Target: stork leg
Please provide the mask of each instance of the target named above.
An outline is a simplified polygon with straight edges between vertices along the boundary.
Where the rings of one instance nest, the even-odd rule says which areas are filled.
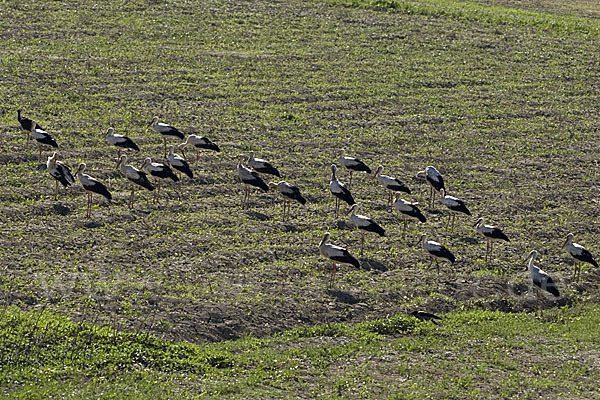
[[[164,142],[164,158],[167,158],[167,145],[166,136],[163,136]]]
[[[337,265],[334,261],[332,264],[332,271],[330,276],[329,287],[330,288],[332,288],[334,283],[337,267]]]
[[[335,216],[336,220],[338,216],[339,203],[339,200],[336,196],[335,199]]]
[[[491,241],[489,239],[485,240],[487,241],[486,251],[486,255],[485,259],[486,263],[489,262],[489,258],[490,248]]]
[[[195,167],[199,166],[198,165],[199,158],[199,154],[200,154],[198,150],[196,150],[196,154]]]
[[[133,204],[135,192],[135,190],[136,189],[132,188],[129,204],[129,208],[131,209],[133,208]]]
[[[58,186],[58,180],[55,180],[55,200],[58,200],[59,187]]]
[[[352,178],[353,172],[351,169],[349,173],[349,177],[348,190],[352,189],[351,188],[352,182]]]
[[[492,261],[491,258],[492,260],[493,248],[493,242],[490,238],[489,243],[489,256],[488,258],[490,262]]]
[[[117,162],[116,166],[114,167],[117,168],[118,168],[121,155],[121,151],[122,151],[120,147],[118,147]]]
[[[451,212],[452,220],[451,231],[452,233],[454,228],[456,217],[456,215],[452,213]]]
[[[430,263],[428,267],[428,269],[431,269],[432,266],[434,261],[434,257],[432,256],[430,256]]]
[[[439,264],[437,259],[435,259],[435,263],[437,271],[438,277],[440,273],[440,271]]]
[[[434,192],[433,186],[430,186],[430,190],[429,205],[430,210],[432,207],[433,202]]]
[[[42,147],[40,143],[39,146],[39,154],[38,161],[41,162],[42,160]]]
[[[89,218],[91,217],[92,200],[92,196],[91,193],[88,193],[88,197],[87,212],[86,216]]]
[[[404,217],[403,234],[403,235],[402,239],[404,240],[406,236],[407,224],[407,219],[405,215]]]

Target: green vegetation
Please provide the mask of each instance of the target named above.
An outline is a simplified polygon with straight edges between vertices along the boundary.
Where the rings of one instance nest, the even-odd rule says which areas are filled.
[[[597,196],[599,37],[598,4],[545,0],[516,7],[513,0],[317,1],[136,1],[76,2],[0,0],[0,97],[0,211],[0,329],[2,360],[0,394],[15,398],[215,397],[444,398],[596,398],[599,272],[585,267],[580,284],[569,279],[573,268],[561,246],[568,232],[597,255],[600,224]],[[318,257],[317,244],[326,230],[334,242],[357,254],[361,237],[342,218],[333,219],[333,200],[328,192],[329,168],[340,149],[405,181],[414,192],[406,199],[421,202],[429,221],[410,225],[406,240],[402,240],[402,219],[386,210],[386,192],[366,175],[356,175],[352,189],[362,212],[386,228],[387,238],[368,237],[360,269],[340,267],[334,289],[328,290],[329,265]],[[142,151],[129,157],[136,167],[145,157],[162,158],[162,139],[146,127],[154,115],[188,133],[205,134],[222,147],[222,153],[202,153],[194,179],[165,187],[159,204],[142,191],[133,211],[126,208],[130,186],[114,168],[116,151],[103,141],[108,126],[135,139]],[[54,182],[37,160],[37,149],[26,145],[15,116],[18,108],[56,136],[62,160],[73,166],[86,161],[90,173],[111,187],[114,204],[94,206],[92,220],[85,219],[85,194],[77,184],[54,199]],[[251,151],[270,161],[306,195],[307,207],[292,206],[295,217],[282,223],[280,199],[253,193],[249,209],[242,209],[235,156]],[[449,194],[465,199],[473,214],[504,229],[512,242],[494,245],[494,260],[484,262],[485,243],[475,235],[472,219],[460,218],[452,233],[438,201],[433,210],[425,206],[427,187],[413,176],[427,165],[435,165],[446,177]],[[557,280],[562,298],[543,301],[544,317],[535,319],[536,297],[530,286],[523,259],[533,248],[541,252],[540,265]],[[422,250],[411,246],[422,231],[452,249],[458,261],[437,275]],[[418,325],[404,314],[418,308],[446,314],[443,326]]]
[[[449,313],[441,325],[419,322],[414,318],[401,316],[356,324],[334,324],[296,329],[265,338],[249,337],[235,341],[201,345],[173,344],[142,333],[124,333],[84,323],[73,323],[62,317],[45,312],[24,312],[12,307],[5,310],[0,320],[0,385],[14,398],[137,398],[210,397],[214,398],[283,397],[293,398],[297,392],[315,398],[425,398],[537,398],[546,394],[552,397],[586,397],[596,390],[595,383],[600,376],[595,364],[598,356],[600,310],[595,307],[550,310],[540,320],[528,315],[483,311]]]

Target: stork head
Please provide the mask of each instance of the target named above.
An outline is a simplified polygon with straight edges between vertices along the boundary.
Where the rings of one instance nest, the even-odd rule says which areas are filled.
[[[155,125],[158,123],[159,118],[158,116],[154,116],[151,121],[148,125],[148,127]]]
[[[446,194],[446,190],[443,188],[440,189],[440,194],[442,199],[445,198]]]
[[[86,164],[84,163],[80,163],[80,164],[78,168],[76,173],[78,173],[76,174],[82,173],[84,172],[86,168]]]
[[[383,166],[381,165],[379,165],[373,174],[373,176],[374,178],[378,176],[383,170]]]
[[[107,130],[105,137],[106,136],[112,136],[114,133],[115,129],[113,127],[109,127]]]
[[[121,165],[125,165],[125,164],[127,160],[127,156],[125,155],[121,155],[118,162],[116,166],[117,169],[119,169]]]
[[[538,251],[534,250],[532,250],[528,255],[525,260],[525,262],[531,260],[529,264],[530,265],[532,264],[535,259],[539,254]],[[526,271],[528,268],[529,267],[526,267]]]
[[[277,187],[277,183],[276,183],[272,181],[268,182],[268,184],[269,188],[274,189],[278,188]]]
[[[331,164],[331,166],[330,166],[332,174],[335,176],[336,170],[337,168],[335,164]]]
[[[325,244],[329,241],[330,237],[330,233],[328,232],[326,232],[323,237],[319,245],[319,247]]]
[[[426,241],[426,234],[422,234],[418,241],[411,247],[416,247],[418,245]]]
[[[346,214],[347,215],[351,213],[354,214],[359,207],[359,204],[358,204],[354,203],[356,204],[351,205],[349,209]]]
[[[151,159],[152,158],[149,157],[145,158],[141,166],[142,170],[144,168],[151,163]]]
[[[250,151],[248,159],[249,161],[254,159],[255,154],[254,151]]]
[[[569,233],[566,238],[566,240],[563,246],[564,247],[565,247],[572,243],[574,237],[573,233]]]
[[[476,227],[482,224],[483,222],[483,218],[479,218],[474,225],[474,227]]]

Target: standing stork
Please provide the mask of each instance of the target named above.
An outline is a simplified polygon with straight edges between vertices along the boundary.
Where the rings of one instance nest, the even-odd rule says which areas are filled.
[[[42,162],[42,145],[48,145],[58,149],[58,145],[49,133],[43,130],[36,127],[36,123],[32,121],[32,125],[31,135],[38,143],[39,150],[39,154],[38,161]]]
[[[245,206],[248,202],[250,190],[250,186],[256,187],[260,189],[264,192],[268,192],[269,187],[260,177],[256,171],[253,171],[243,165],[243,160],[245,156],[240,154],[240,158],[238,162],[237,169],[238,174],[241,181],[244,185],[244,196],[242,206]]]
[[[184,158],[179,155],[175,153],[177,147],[181,150],[185,145],[185,143],[178,146],[172,146],[171,150],[168,156],[168,160],[172,168],[187,175],[191,179],[193,179],[193,173],[188,163]]]
[[[383,166],[379,165],[376,170],[373,176],[377,178],[381,185],[383,185],[388,191],[388,211],[391,212],[393,208],[393,192],[403,192],[409,194],[411,193],[410,189],[402,182],[397,178],[386,175],[382,175],[381,173],[383,170]]]
[[[127,136],[123,135],[115,134],[115,130],[113,127],[109,127],[106,133],[105,138],[108,143],[117,147],[118,151],[117,160],[117,170],[120,161],[122,149],[131,149],[135,151],[139,151],[140,150],[137,144],[131,139]]]
[[[407,217],[418,219],[422,223],[426,222],[426,217],[422,213],[418,207],[417,208],[418,203],[412,203],[407,201],[400,198],[401,194],[398,192],[395,199],[394,206],[403,216],[404,221],[403,230],[403,239],[405,238],[407,225]]]
[[[47,162],[47,169],[50,174],[55,180],[55,200],[59,199],[58,198],[59,186],[58,187],[59,182],[66,188],[71,185],[75,183],[75,179],[72,174],[70,168],[65,164],[57,160],[58,153],[54,151],[53,155],[48,157]]]
[[[598,263],[594,259],[592,253],[584,247],[577,243],[573,243],[573,239],[574,235],[571,233],[569,233],[563,246],[569,255],[574,258],[576,263],[573,275],[573,280],[578,282],[580,278],[581,268],[581,263],[578,262],[588,263],[598,268]]]
[[[474,226],[477,232],[485,237],[487,242],[486,255],[486,262],[487,262],[492,252],[493,244],[493,240],[500,240],[510,242],[509,238],[498,228],[494,226],[488,225],[483,225],[483,218],[479,218]]]
[[[86,167],[86,163],[81,163],[76,173],[77,177],[85,191],[87,192],[88,196],[87,211],[86,216],[91,218],[92,198],[92,194],[98,194],[106,198],[109,203],[112,199],[112,195],[108,190],[106,186],[96,179],[84,173]]]
[[[287,209],[289,214],[290,209],[292,200],[296,201],[303,205],[306,204],[306,199],[302,195],[298,187],[285,181],[280,181],[279,183],[269,182],[268,186],[277,190],[281,195],[283,199],[283,215],[284,221],[286,218],[286,202],[288,205]]]
[[[133,204],[135,193],[135,185],[140,186],[150,191],[154,191],[154,187],[149,180],[146,174],[142,171],[132,166],[133,165],[126,164],[127,160],[127,155],[122,155],[119,159],[117,165],[117,169],[120,169],[120,172],[124,175],[126,179],[133,183],[130,198],[129,204],[128,205],[130,209],[133,208]]]
[[[21,115],[21,109],[17,110],[18,114],[18,120],[21,126],[23,131],[26,135],[26,146],[28,143],[30,138],[30,134],[34,128],[34,123],[36,127],[42,130],[44,130],[45,129],[34,121]]]
[[[160,179],[170,179],[175,182],[179,182],[179,179],[173,172],[170,167],[161,163],[154,163],[149,156],[144,161],[141,167],[141,169],[145,171],[149,174],[154,177],[156,191],[154,191],[155,195],[155,201],[158,200],[160,189]]]
[[[464,201],[452,196],[446,194],[445,189],[441,188],[439,191],[441,196],[441,202],[449,209],[450,213],[448,221],[449,225],[451,219],[452,221],[451,231],[453,229],[457,213],[462,213],[470,216],[472,214],[465,205]]]
[[[220,149],[218,145],[214,143],[208,138],[193,134],[189,135],[184,143],[185,145],[181,149],[183,156],[185,157],[184,149],[189,145],[193,145],[196,150],[196,157],[195,166],[197,166],[199,158],[200,153],[200,149],[210,150],[220,152]]]
[[[255,152],[251,151],[248,158],[247,163],[249,167],[253,168],[256,172],[261,173],[268,174],[280,177],[279,171],[270,163],[265,160],[253,157]]]
[[[167,138],[168,136],[177,138],[183,141],[184,137],[184,134],[174,127],[163,123],[158,123],[159,117],[155,116],[147,127],[146,132],[151,125],[157,133],[158,132],[163,137],[164,141],[164,150],[165,158],[167,155]]]
[[[434,195],[434,191],[439,191],[445,188],[444,181],[442,175],[432,166],[427,166],[425,170],[420,171],[416,174],[417,178],[424,174],[426,180],[430,186],[430,192],[429,207],[431,208],[433,203]]]
[[[341,148],[339,155],[338,161],[347,169],[349,170],[349,179],[348,188],[350,188],[352,183],[352,175],[353,171],[364,172],[370,175],[371,169],[367,165],[358,158],[350,157],[345,156],[345,150]]]
[[[535,249],[528,254],[526,261],[529,260],[528,268],[532,282],[536,286],[540,289],[548,292],[556,297],[561,296],[554,282],[550,276],[545,272],[538,267],[534,265],[535,259],[539,254]],[[540,295],[540,290],[536,290],[536,296],[538,304],[538,308],[541,312],[540,302],[541,304]]]
[[[361,241],[360,256],[362,256],[364,247],[365,236],[367,232],[371,232],[376,233],[381,237],[385,236],[385,230],[372,219],[365,216],[356,214],[356,210],[359,208],[359,204],[353,204],[350,208],[347,214],[350,214],[350,219],[352,224],[360,231],[361,237]]]
[[[336,170],[337,168],[335,164],[332,164],[331,167],[332,175],[329,187],[331,193],[336,197],[335,204],[335,218],[339,217],[338,216],[339,206],[339,200],[343,200],[349,205],[356,204],[350,192],[343,183],[338,180],[336,176]]]
[[[330,280],[329,287],[332,287],[334,282],[337,269],[337,263],[353,265],[354,267],[359,268],[360,264],[358,260],[353,256],[344,248],[328,243],[330,238],[329,232],[326,232],[322,240],[319,245],[319,249],[320,255],[332,261],[332,270]]]
[[[429,266],[430,268],[434,260],[436,265],[438,276],[440,271],[439,269],[438,259],[446,259],[452,264],[456,261],[455,257],[446,247],[439,243],[434,241],[430,241],[426,240],[426,235],[422,235],[418,242],[413,246],[415,246],[421,243],[425,251],[430,255],[431,259]]]

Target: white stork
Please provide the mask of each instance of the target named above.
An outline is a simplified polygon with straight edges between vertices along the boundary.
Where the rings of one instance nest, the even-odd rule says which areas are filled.
[[[86,191],[88,195],[87,212],[86,216],[89,218],[91,216],[92,200],[92,194],[98,194],[106,198],[109,203],[110,203],[112,199],[112,195],[108,190],[106,186],[96,179],[84,173],[86,167],[86,163],[81,163],[76,173],[77,177],[85,191]]]
[[[546,272],[542,270],[538,267],[534,265],[535,258],[540,254],[535,250],[534,250],[529,253],[526,260],[529,260],[528,268],[532,282],[538,288],[546,291],[556,297],[561,296],[553,280]],[[540,301],[540,291],[536,289],[536,294],[538,305],[541,312]]]
[[[381,173],[383,170],[383,166],[379,165],[376,170],[373,176],[377,178],[380,184],[385,187],[388,191],[388,211],[392,212],[393,204],[393,192],[403,192],[409,194],[411,193],[410,189],[402,182],[397,178],[386,175],[382,175]]]
[[[243,206],[247,204],[249,197],[250,190],[250,186],[256,187],[260,189],[264,192],[268,192],[269,187],[260,177],[256,171],[253,171],[243,165],[243,160],[245,156],[240,154],[240,158],[238,162],[237,169],[238,175],[241,181],[244,185],[244,196],[242,204]]]
[[[200,153],[200,149],[210,150],[220,152],[220,149],[218,145],[214,143],[209,139],[205,137],[193,134],[189,135],[184,143],[185,146],[181,147],[181,151],[185,159],[185,155],[184,150],[189,145],[193,145],[196,150],[196,158],[195,165],[197,166],[199,158]]]
[[[440,190],[445,188],[444,181],[442,175],[432,166],[427,166],[425,170],[420,171],[416,174],[417,178],[424,174],[426,180],[430,186],[430,192],[429,207],[431,208],[433,203],[434,195],[434,190],[439,192]]]
[[[36,127],[37,126],[35,122],[32,122],[32,127],[31,134],[34,139],[38,142],[39,150],[39,154],[38,161],[42,162],[42,145],[48,145],[58,149],[58,145],[49,133],[43,130]]]
[[[296,201],[303,205],[306,204],[306,199],[302,195],[298,187],[285,181],[281,181],[277,183],[273,182],[269,182],[268,185],[269,187],[277,190],[281,195],[283,199],[283,213],[284,221],[286,218],[286,202],[288,205],[288,214],[289,214],[291,203],[291,201]]]
[[[18,120],[21,126],[23,131],[26,135],[26,145],[28,144],[30,136],[31,131],[34,129],[34,123],[40,130],[44,130],[45,129],[34,121],[21,115],[21,109],[17,110],[18,114]]]
[[[489,255],[491,255],[494,240],[500,240],[510,242],[510,239],[498,228],[494,226],[488,225],[483,225],[483,218],[479,218],[474,226],[477,232],[485,237],[487,242],[486,255],[486,261],[488,261]]]
[[[184,137],[184,134],[174,127],[163,123],[158,123],[159,117],[155,116],[147,127],[146,132],[151,125],[157,133],[158,132],[163,137],[164,141],[164,153],[166,158],[167,152],[167,140],[166,142],[168,136],[177,138],[183,141]]]
[[[70,169],[67,165],[60,161],[57,161],[58,153],[54,151],[53,155],[48,157],[47,162],[47,169],[50,174],[55,180],[55,199],[58,199],[59,182],[66,188],[71,185],[75,183],[75,179],[72,174]]]
[[[403,239],[405,238],[407,225],[408,217],[413,218],[418,220],[422,223],[426,222],[426,218],[418,207],[417,208],[418,203],[412,203],[400,198],[401,194],[402,193],[398,192],[395,199],[394,206],[403,216],[404,221],[403,232]]]
[[[339,206],[339,200],[345,201],[349,205],[356,204],[350,192],[343,183],[338,180],[336,176],[336,170],[337,168],[335,164],[331,165],[332,176],[329,184],[330,192],[336,197],[335,204],[335,218],[339,217],[338,216]]]
[[[247,163],[249,167],[253,168],[256,172],[261,173],[268,174],[280,177],[279,171],[270,163],[265,160],[253,157],[255,152],[251,151],[248,158]]]
[[[348,188],[350,188],[352,183],[352,175],[353,171],[364,172],[370,175],[371,169],[367,165],[358,158],[350,157],[345,156],[345,150],[341,148],[338,160],[349,172],[349,179]]]
[[[131,139],[127,136],[123,135],[115,134],[115,130],[113,127],[109,127],[106,133],[105,138],[108,143],[112,145],[117,147],[118,151],[117,160],[117,169],[121,154],[122,149],[131,149],[135,151],[139,151],[140,150],[137,144]]]
[[[363,254],[364,242],[366,233],[369,232],[377,233],[381,237],[385,236],[385,230],[372,219],[365,216],[356,214],[356,210],[359,208],[359,204],[353,204],[350,208],[347,214],[350,214],[350,218],[351,222],[359,231],[361,235],[361,241],[360,256],[364,255]]]
[[[182,149],[182,147],[186,145],[184,143],[177,146],[172,146],[170,152],[168,156],[168,160],[172,168],[187,175],[191,179],[193,179],[193,173],[188,163],[184,158],[174,152],[176,148]]]
[[[422,235],[418,242],[413,246],[415,246],[421,243],[423,248],[431,257],[431,261],[429,266],[430,268],[432,264],[435,260],[436,267],[439,276],[439,270],[438,259],[446,259],[452,264],[456,261],[455,257],[446,247],[439,243],[434,241],[430,241],[426,240],[426,235]]]
[[[157,200],[159,195],[160,189],[160,179],[170,179],[177,183],[180,179],[174,174],[170,167],[161,163],[154,163],[149,156],[144,161],[141,167],[141,169],[145,171],[149,174],[154,177],[156,190],[155,192],[155,200]]]
[[[150,191],[154,191],[154,187],[149,180],[146,174],[142,171],[132,166],[133,165],[126,164],[127,160],[127,155],[122,155],[117,163],[117,167],[124,176],[128,180],[133,183],[130,198],[129,205],[128,203],[129,208],[133,208],[133,204],[135,192],[135,185],[140,186]]]
[[[450,224],[450,220],[452,220],[452,229],[453,229],[457,213],[462,213],[470,216],[471,213],[466,206],[463,200],[457,198],[446,194],[445,189],[441,188],[439,191],[441,196],[441,202],[449,209],[450,213],[448,221],[448,224]]]
[[[563,246],[569,255],[574,259],[576,263],[573,275],[573,280],[579,281],[581,270],[581,266],[580,262],[587,263],[591,264],[597,268],[598,264],[594,259],[592,253],[584,247],[577,243],[573,243],[573,239],[574,235],[571,233],[569,233]]]
[[[334,282],[335,276],[337,269],[337,263],[353,265],[354,267],[359,268],[360,264],[358,260],[354,257],[344,248],[328,243],[330,238],[329,232],[326,232],[322,240],[319,245],[319,249],[320,255],[332,261],[332,269],[329,286],[332,287]]]

